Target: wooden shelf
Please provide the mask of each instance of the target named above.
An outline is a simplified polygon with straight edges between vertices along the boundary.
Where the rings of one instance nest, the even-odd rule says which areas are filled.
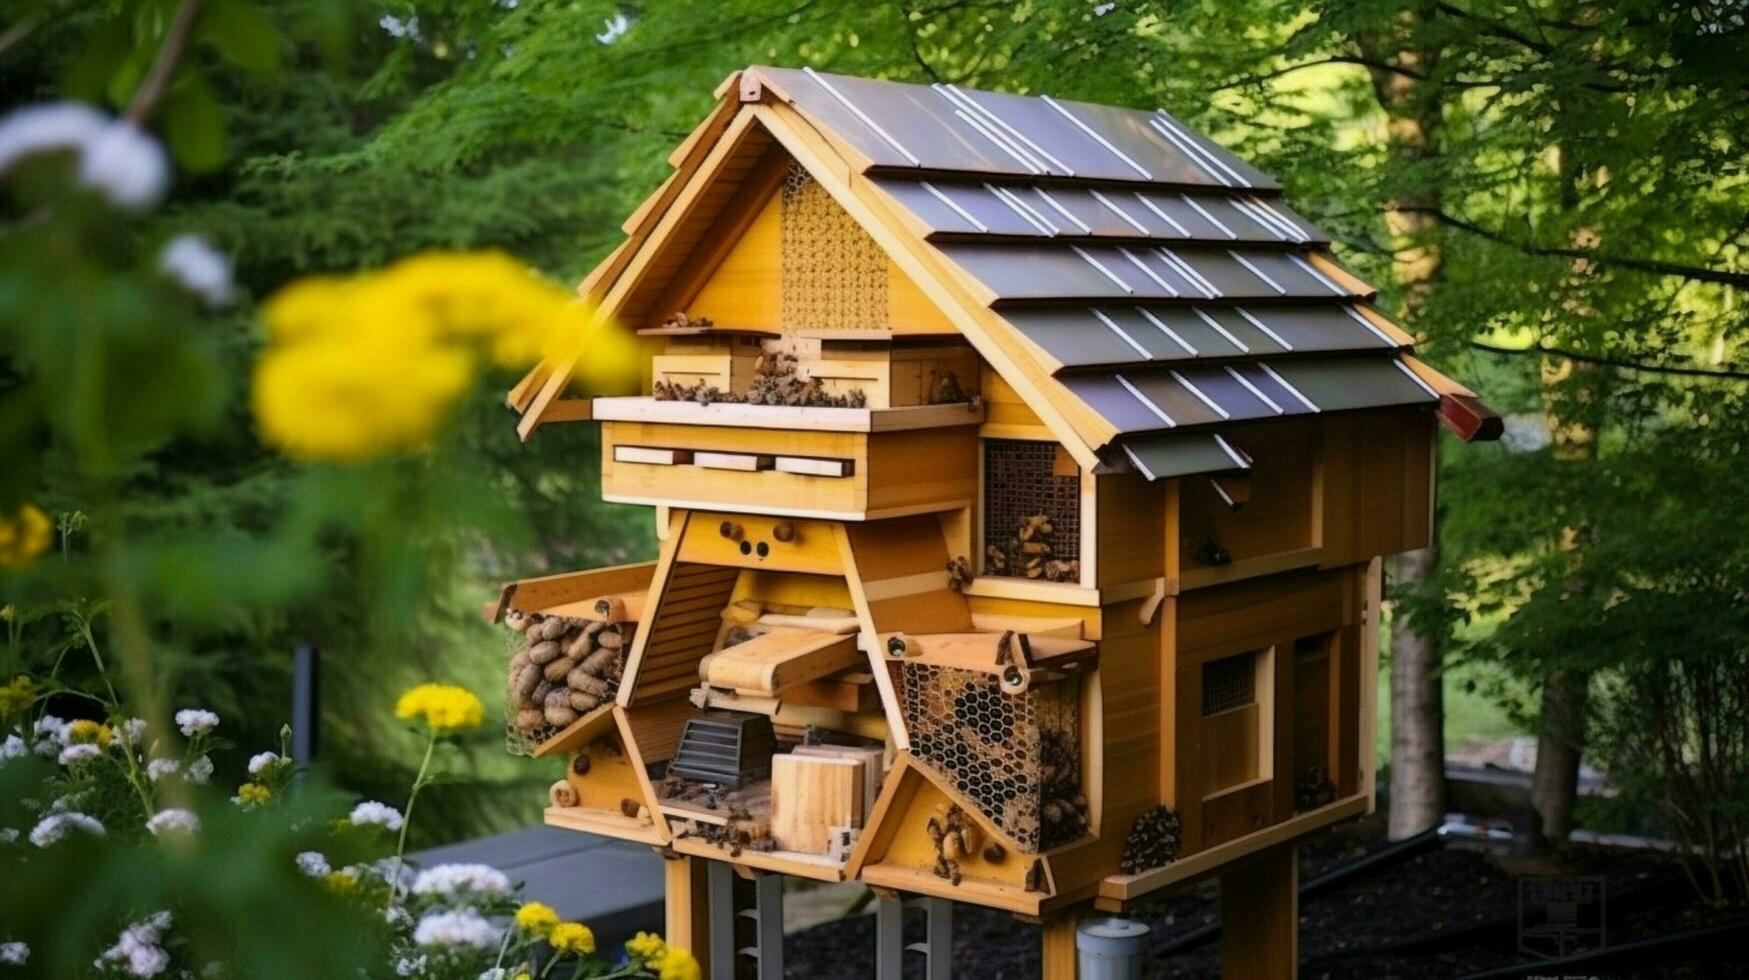
[[[922,652],[904,657],[894,657],[885,653],[885,637],[882,638],[881,651],[888,661],[927,664],[956,668],[994,672],[999,669],[996,658],[1003,632],[964,632],[963,633],[907,634],[907,639]],[[1028,642],[1031,652],[1031,665],[1035,668],[1049,668],[1055,660],[1095,650],[1097,645],[1092,641],[1055,636],[1028,634]],[[1018,638],[1013,648],[1018,654]]]
[[[1017,577],[983,575],[972,579],[964,585],[963,594],[976,597],[995,598],[1078,606],[1097,607],[1101,605],[1100,590],[1087,588],[1071,582],[1048,582]]]
[[[1197,566],[1187,563],[1181,565],[1180,590],[1184,591],[1254,577],[1319,565],[1324,550],[1318,547],[1308,547],[1239,560],[1223,566]]]
[[[727,850],[694,837],[674,838],[671,845],[676,852],[690,856],[722,861],[731,861],[740,866],[827,882],[840,882],[846,880],[845,865],[822,855],[785,851],[758,851],[744,848],[736,858],[731,859]]]
[[[982,424],[984,420],[984,406],[964,403],[896,407],[887,409],[777,406],[722,402],[705,405],[693,401],[659,400],[649,396],[596,397],[593,407],[596,420],[839,432],[883,432]]]
[[[646,823],[619,813],[578,807],[549,807],[543,812],[546,825],[658,846],[664,843],[664,833],[655,822]]]
[[[882,862],[864,866],[859,875],[860,879],[871,885],[908,893],[929,895],[996,908],[1024,915],[1039,915],[1050,897],[1043,893],[1027,892],[1019,889],[969,878],[964,878],[958,886],[929,872],[894,863]]]

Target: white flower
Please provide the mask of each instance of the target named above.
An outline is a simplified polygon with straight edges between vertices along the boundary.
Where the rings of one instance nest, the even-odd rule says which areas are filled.
[[[23,966],[29,958],[30,952],[28,945],[22,942],[13,941],[13,942],[0,943],[0,964],[15,966]]]
[[[140,744],[147,730],[147,724],[144,719],[136,718],[130,718],[116,726],[115,732],[123,743],[131,746]]]
[[[175,237],[166,244],[159,256],[159,269],[188,291],[200,297],[210,306],[217,307],[229,304],[234,296],[231,265],[229,259],[214,249],[203,239],[193,234],[183,234]]]
[[[16,110],[0,120],[0,171],[6,170],[23,157],[58,150],[81,152],[101,135],[108,125],[108,119],[100,112],[84,104],[68,102],[27,106]]]
[[[412,916],[404,907],[397,905],[389,908],[384,912],[384,918],[386,923],[398,929],[405,929],[413,924]]]
[[[119,207],[131,210],[143,210],[156,204],[167,188],[169,177],[169,164],[162,146],[148,134],[129,121],[121,120],[109,124],[97,137],[86,144],[80,159],[79,176],[83,183],[97,190]]]
[[[102,837],[106,832],[100,821],[86,814],[74,811],[52,814],[42,819],[30,833],[31,843],[40,848],[46,848],[64,839],[72,832],[76,831],[93,836]]]
[[[165,777],[177,775],[180,770],[180,764],[174,760],[164,759],[151,759],[147,765],[147,774],[150,781],[155,783]]]
[[[390,14],[384,14],[379,20],[379,26],[393,37],[399,38],[410,37],[416,41],[421,40],[418,17],[414,15],[404,21]]]
[[[414,880],[411,891],[415,894],[451,896],[461,892],[497,897],[509,894],[512,886],[509,878],[496,869],[482,864],[443,864],[421,871]]]
[[[491,922],[472,910],[430,914],[421,919],[415,929],[413,939],[419,946],[493,948],[499,944],[501,933]]]
[[[160,945],[163,932],[170,926],[171,918],[169,912],[159,912],[124,929],[115,945],[106,950],[94,965],[101,969],[111,965],[123,967],[130,975],[143,978],[156,976],[169,967],[170,956]]]
[[[94,744],[83,743],[70,745],[62,749],[58,757],[59,763],[64,766],[68,766],[98,758],[103,754],[100,747]]]
[[[13,828],[0,828],[0,844],[9,844],[16,843],[20,835],[18,830]]]
[[[186,809],[178,808],[168,808],[158,812],[146,822],[146,829],[156,837],[161,837],[167,834],[195,834],[200,828],[200,820],[196,814]]]
[[[177,711],[173,717],[183,736],[192,738],[196,735],[210,731],[218,725],[220,721],[218,714],[207,710],[190,708]]]
[[[252,756],[248,763],[247,770],[250,775],[258,775],[263,771],[278,764],[282,759],[277,753],[270,751],[265,751]]]
[[[70,723],[56,716],[46,715],[35,723],[34,732],[38,740],[37,751],[39,755],[53,755],[65,743]],[[43,742],[53,743],[51,750],[45,753]]]
[[[330,873],[331,867],[325,856],[319,852],[312,851],[298,853],[295,860],[299,871],[307,877],[316,878],[322,878]]]
[[[0,744],[0,761],[22,758],[28,754],[22,739],[18,735],[14,734],[6,737]]]
[[[394,808],[378,801],[365,801],[356,805],[350,813],[349,820],[353,826],[379,826],[391,832],[400,830],[403,822],[402,814]]]
[[[184,772],[184,778],[196,785],[206,785],[214,771],[214,764],[208,756],[203,755],[190,762]]]
[[[400,957],[396,964],[396,971],[397,975],[405,977],[414,975],[423,971],[427,964],[427,956],[421,955],[416,958]]]
[[[494,967],[486,970],[479,975],[478,980],[508,980],[510,975],[507,968],[501,967]]]

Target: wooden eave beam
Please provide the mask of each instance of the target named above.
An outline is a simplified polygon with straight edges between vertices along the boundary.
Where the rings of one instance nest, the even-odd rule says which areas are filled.
[[[1439,403],[1434,411],[1441,424],[1465,442],[1499,440],[1504,430],[1503,419],[1491,409],[1470,389],[1415,357],[1405,355],[1402,359],[1406,366],[1439,395]]]

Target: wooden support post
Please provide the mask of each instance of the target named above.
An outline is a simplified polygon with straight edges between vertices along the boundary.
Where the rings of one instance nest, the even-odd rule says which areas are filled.
[[[1298,866],[1296,845],[1285,845],[1264,851],[1221,876],[1222,922],[1222,980],[1292,980],[1298,976]]]
[[[1042,941],[1041,980],[1076,980],[1078,969],[1078,955],[1076,945],[1077,918],[1070,913],[1048,917],[1041,927]]]
[[[756,897],[755,915],[757,926],[756,937],[757,977],[761,980],[784,980],[783,934],[784,880],[782,874],[766,874],[755,881]]]
[[[927,897],[923,899],[926,923],[925,940],[926,946],[926,980],[951,980],[952,975],[953,949],[952,935],[953,927],[953,904],[951,900],[937,897]]]
[[[705,968],[704,980],[709,980],[711,975],[705,952],[710,920],[706,886],[706,866],[712,862],[688,857],[679,857],[664,861],[666,912],[666,941],[673,946],[691,951]]]

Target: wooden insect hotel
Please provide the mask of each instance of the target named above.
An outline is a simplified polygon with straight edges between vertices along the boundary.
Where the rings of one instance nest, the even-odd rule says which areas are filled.
[[[1046,977],[1075,975],[1075,920],[1214,875],[1224,880],[1227,976],[1292,976],[1295,956],[1295,841],[1371,808],[1380,557],[1429,544],[1438,424],[1467,439],[1496,437],[1500,423],[1470,392],[1411,356],[1412,339],[1372,306],[1373,291],[1331,258],[1328,238],[1281,202],[1278,184],[1163,112],[755,66],[728,78],[711,113],[669,157],[675,172],[625,223],[626,239],[580,287],[648,346],[644,395],[587,399],[568,389],[572,364],[542,364],[510,393],[525,440],[542,424],[599,421],[603,498],[656,509],[656,561],[509,583],[491,612],[513,632],[509,684],[513,745],[567,766],[551,792],[550,824],[647,843],[666,856],[670,941],[695,948],[713,978],[782,976],[781,905],[784,876],[869,883],[880,897],[876,971],[900,976],[902,902],[927,904],[929,976],[946,976],[945,928],[954,901],[1002,909],[1041,925]]]

